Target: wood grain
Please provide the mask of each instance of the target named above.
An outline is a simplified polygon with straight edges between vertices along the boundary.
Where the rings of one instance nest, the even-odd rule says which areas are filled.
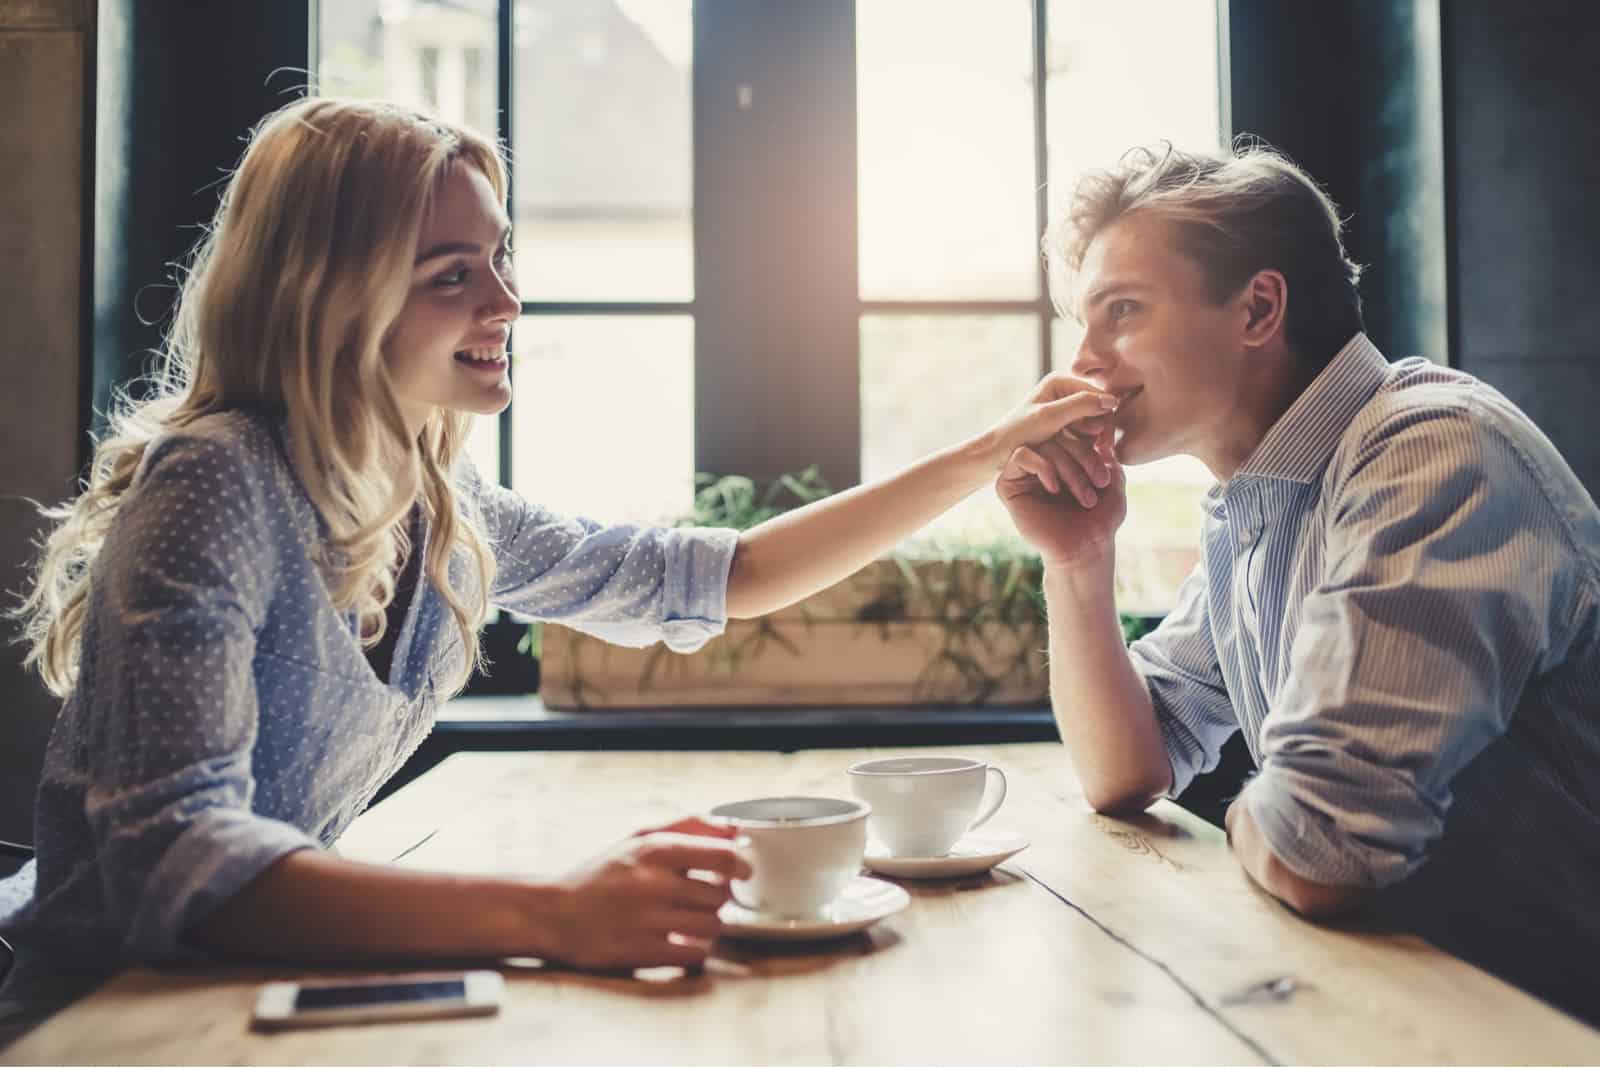
[[[13,1063],[883,1063],[1589,1063],[1600,1061],[1600,1034],[1416,938],[1319,927],[1303,922],[1253,888],[1236,866],[1219,831],[1168,803],[1137,820],[1107,820],[1085,807],[1060,746],[1040,744],[950,750],[994,759],[1007,770],[1011,792],[993,826],[1027,834],[1032,846],[988,875],[925,884],[909,882],[912,907],[860,935],[830,944],[787,946],[724,942],[705,973],[651,972],[632,977],[586,975],[529,962],[507,963],[508,1002],[498,1017],[267,1035],[246,1030],[255,990],[265,979],[309,972],[237,968],[188,974],[128,971],[4,1052]],[[801,753],[511,753],[454,756],[360,819],[339,846],[345,855],[410,867],[537,874],[560,870],[627,833],[729,800],[788,793],[848,796],[847,765],[891,750],[820,750]]]

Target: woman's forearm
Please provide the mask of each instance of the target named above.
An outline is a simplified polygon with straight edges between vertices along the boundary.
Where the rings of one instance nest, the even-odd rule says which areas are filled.
[[[355,962],[384,959],[463,959],[514,956],[550,957],[555,946],[559,891],[552,887],[488,877],[461,877],[368,865],[307,849],[286,855],[187,933],[187,940],[201,947],[226,954],[294,961]]]
[[[996,447],[983,437],[938,452],[888,478],[833,495],[770,520],[741,534],[729,576],[727,603],[730,618],[748,618],[776,611],[849,576],[988,482],[996,473]]]

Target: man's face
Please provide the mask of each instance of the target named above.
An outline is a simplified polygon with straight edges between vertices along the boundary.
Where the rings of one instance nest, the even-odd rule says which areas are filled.
[[[1097,235],[1087,251],[1073,296],[1074,306],[1085,327],[1084,339],[1067,369],[1074,376],[1122,398],[1115,419],[1118,458],[1124,463],[1139,464],[1178,454],[1196,455],[1210,463],[1217,443],[1225,439],[1228,419],[1238,400],[1237,381],[1243,365],[1238,333],[1247,316],[1239,301],[1218,305],[1210,299],[1200,267],[1175,247],[1167,222],[1137,216],[1120,219]]]

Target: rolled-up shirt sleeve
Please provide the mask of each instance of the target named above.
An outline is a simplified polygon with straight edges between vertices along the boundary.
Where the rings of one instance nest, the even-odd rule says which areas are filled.
[[[1455,775],[1507,729],[1515,704],[1547,643],[1560,563],[1544,546],[1561,543],[1545,533],[1558,518],[1511,442],[1467,405],[1402,411],[1363,436],[1331,490],[1326,579],[1305,602],[1286,687],[1262,726],[1260,772],[1241,795],[1273,852],[1295,875],[1323,884],[1380,888],[1413,873],[1442,833]]]
[[[1176,605],[1155,631],[1130,645],[1130,658],[1148,689],[1172,769],[1171,797],[1178,797],[1198,774],[1217,767],[1223,745],[1239,727],[1220,669],[1209,622],[1206,578],[1202,566],[1197,566],[1181,586]]]
[[[84,741],[91,781],[84,803],[107,909],[125,936],[124,952],[137,959],[157,960],[197,955],[183,940],[184,933],[285,854],[319,844],[299,828],[252,813],[252,751],[257,735],[258,707],[253,668],[255,638],[271,595],[277,547],[264,519],[259,473],[231,447],[208,439],[175,437],[152,443],[96,564],[97,605],[89,617],[84,685],[80,689],[90,730]]]
[[[661,641],[676,652],[693,652],[725,629],[727,583],[739,534],[729,529],[620,525],[608,526],[586,519],[560,516],[534,504],[513,491],[484,481],[465,463],[460,476],[478,503],[496,562],[496,575],[490,599],[497,606],[535,619],[561,623],[618,645],[642,647]]]

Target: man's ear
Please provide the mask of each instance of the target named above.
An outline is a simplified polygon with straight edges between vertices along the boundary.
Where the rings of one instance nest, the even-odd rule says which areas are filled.
[[[1268,269],[1256,272],[1248,282],[1242,294],[1246,316],[1242,340],[1250,347],[1263,347],[1281,336],[1285,327],[1289,294],[1286,280],[1280,271]]]

